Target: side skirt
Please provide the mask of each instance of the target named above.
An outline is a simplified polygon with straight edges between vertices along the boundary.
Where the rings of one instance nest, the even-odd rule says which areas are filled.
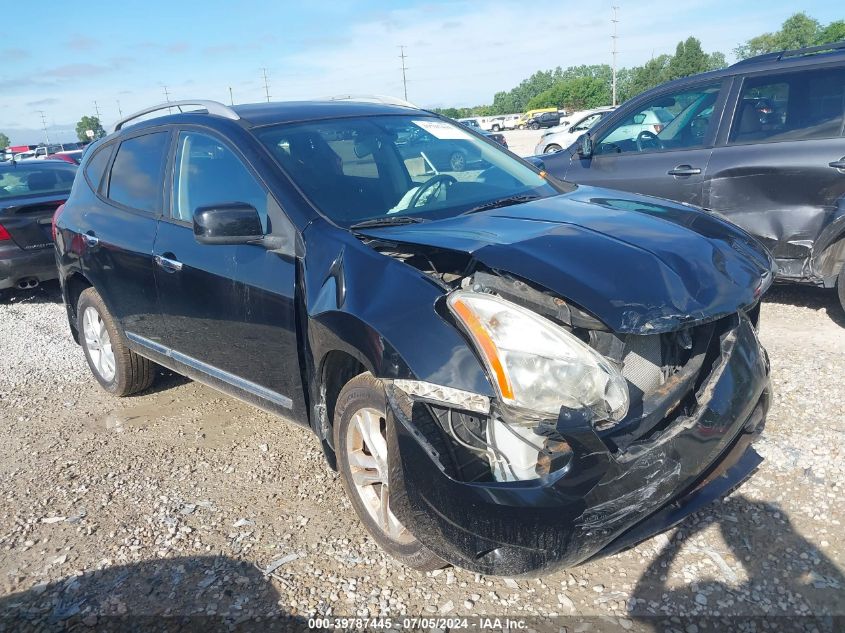
[[[225,371],[132,332],[127,331],[125,334],[132,350],[171,370],[273,414],[281,416],[296,423],[309,426],[306,415],[303,420],[294,415],[293,402],[289,397]]]

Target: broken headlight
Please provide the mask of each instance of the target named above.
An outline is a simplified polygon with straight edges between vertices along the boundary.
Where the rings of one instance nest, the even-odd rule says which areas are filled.
[[[620,420],[626,415],[629,402],[627,384],[619,371],[602,356],[569,332],[536,313],[494,295],[459,290],[450,294],[447,301],[450,309],[480,352],[501,400],[506,404],[557,417],[562,406],[574,409],[588,409],[596,420]]]

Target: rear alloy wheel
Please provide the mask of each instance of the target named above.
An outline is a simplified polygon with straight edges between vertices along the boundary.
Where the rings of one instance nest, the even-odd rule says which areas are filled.
[[[544,153],[549,154],[556,153],[562,151],[562,147],[560,145],[556,144],[552,143],[554,144],[550,144],[545,148]]]
[[[538,123],[532,123],[531,126],[530,126],[532,130],[538,130],[540,126],[539,125]]]
[[[129,349],[125,337],[116,324],[97,291],[93,288],[89,288],[81,293],[77,306],[77,326],[80,342],[89,366],[96,379],[105,390],[118,397],[126,396],[147,389],[154,381],[156,364]]]
[[[494,124],[492,127],[492,131],[495,132],[499,132],[501,129],[499,125],[498,124]]]
[[[449,160],[450,166],[453,171],[463,171],[466,167],[466,158],[464,154],[456,151],[457,152],[452,153]]]
[[[843,311],[845,311],[845,265],[843,265],[843,269],[839,273],[837,281],[837,287],[838,297]]]
[[[355,510],[368,532],[385,551],[404,564],[420,571],[427,571],[443,567],[445,563],[418,541],[394,514],[390,508],[388,466],[388,446],[386,432],[386,398],[383,384],[369,373],[363,373],[350,380],[342,389],[337,401],[334,418],[334,436],[338,467],[348,496]]]

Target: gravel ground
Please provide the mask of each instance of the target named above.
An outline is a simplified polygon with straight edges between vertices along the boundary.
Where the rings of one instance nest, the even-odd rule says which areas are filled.
[[[306,625],[308,616],[470,616],[470,628],[479,628],[478,616],[521,618],[562,616],[550,630],[585,631],[625,630],[704,631],[736,630],[733,625],[716,626],[708,617],[790,616],[766,620],[780,630],[842,630],[845,620],[812,622],[804,616],[845,616],[842,489],[845,481],[842,456],[845,427],[845,319],[831,292],[802,288],[775,288],[762,308],[762,337],[773,362],[774,399],[766,433],[757,446],[766,459],[757,474],[729,498],[691,517],[678,528],[619,555],[537,580],[490,578],[454,569],[419,575],[384,556],[360,526],[336,476],[324,464],[316,439],[308,432],[176,375],[162,376],[150,392],[118,401],[99,390],[69,334],[57,287],[51,285],[33,294],[16,293],[0,303],[0,630],[120,625],[112,616],[215,616],[203,622],[230,625],[284,613],[293,629]],[[674,618],[657,625],[653,615]]]

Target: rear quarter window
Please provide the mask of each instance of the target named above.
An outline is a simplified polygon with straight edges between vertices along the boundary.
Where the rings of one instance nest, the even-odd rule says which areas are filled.
[[[85,176],[89,184],[94,191],[98,191],[114,147],[110,145],[98,149],[86,163],[84,170]]]
[[[111,169],[108,188],[108,198],[127,207],[151,213],[160,213],[163,202],[163,183],[164,165],[170,132],[157,132],[127,139],[120,144]]]

